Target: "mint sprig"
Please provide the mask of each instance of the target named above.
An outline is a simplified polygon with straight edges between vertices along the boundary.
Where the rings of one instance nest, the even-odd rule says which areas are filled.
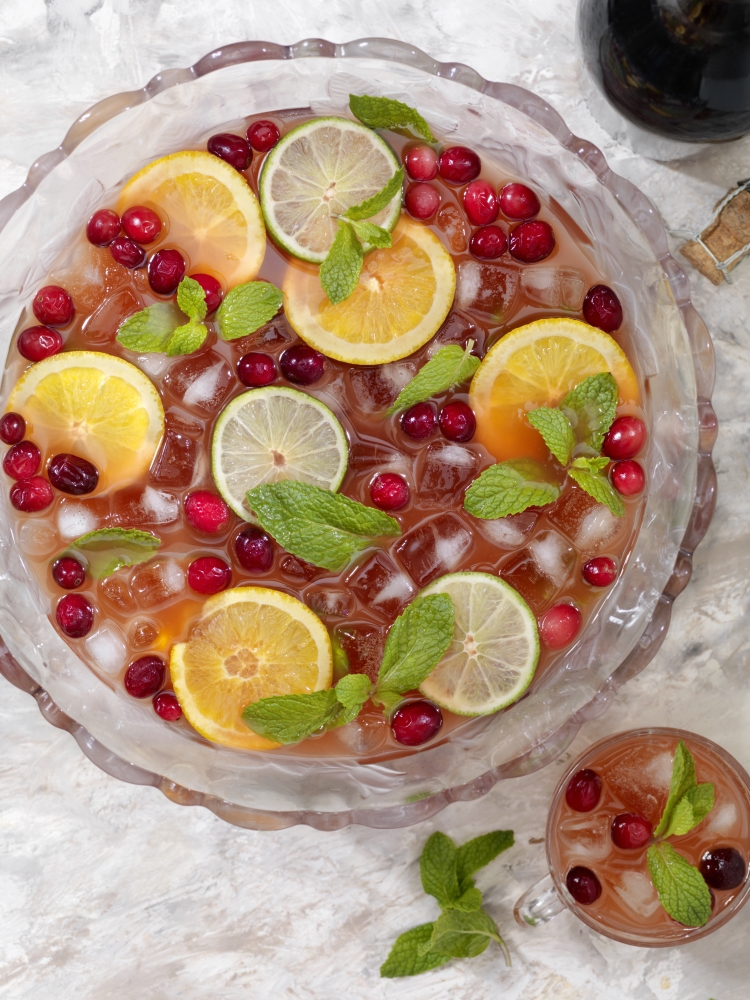
[[[123,567],[135,565],[147,561],[153,557],[161,545],[161,540],[150,532],[119,527],[96,529],[77,538],[65,549],[65,553],[84,560],[91,576],[98,580],[104,579]]]
[[[352,206],[345,212],[344,217],[350,220],[364,220],[369,219],[376,215],[389,205],[402,188],[404,177],[404,167],[399,167],[383,188],[378,192],[358,205]]]
[[[582,489],[595,499],[598,503],[605,504],[615,517],[622,517],[625,513],[625,506],[620,496],[602,472],[610,462],[606,457],[589,458],[584,456],[574,459],[572,467],[568,469],[568,474],[578,485]]]
[[[392,236],[388,231],[370,222],[342,219],[341,222],[346,222],[354,231],[360,240],[372,248],[389,248],[392,244]]]
[[[610,372],[604,372],[586,378],[562,399],[558,407],[569,419],[577,440],[592,453],[599,455],[605,437],[616,415],[618,392],[616,381]]]
[[[395,401],[388,409],[386,415],[390,415],[396,411],[426,400],[442,392],[450,390],[471,378],[480,364],[480,359],[471,354],[475,342],[470,339],[464,349],[457,345],[449,345],[440,349],[419,371],[401,391]]]
[[[375,97],[367,95],[350,95],[350,109],[356,118],[370,128],[391,130],[402,127],[410,127],[431,144],[437,141],[433,135],[427,122],[416,110],[401,102],[383,97]]]
[[[337,234],[326,257],[320,265],[320,282],[331,303],[335,305],[348,298],[354,290],[358,282],[364,258],[364,249],[352,226],[339,220]]]
[[[197,280],[187,276],[181,280],[177,290],[177,303],[180,309],[187,315],[190,320],[200,321],[205,318],[207,311],[205,290]]]
[[[232,341],[252,334],[276,315],[281,307],[283,299],[281,291],[268,281],[251,281],[235,287],[228,292],[217,311],[216,318],[218,332],[222,339]]]
[[[199,349],[206,340],[208,330],[202,322],[206,314],[205,291],[197,281],[187,276],[181,281],[177,291],[177,306],[188,317],[188,323],[181,325],[179,314],[172,303],[158,302],[128,317],[119,327],[116,340],[127,349],[139,353],[164,353],[168,356],[178,356],[190,354]]]
[[[522,512],[531,506],[544,506],[555,501],[560,495],[560,487],[548,481],[544,467],[530,459],[515,459],[491,466],[472,482],[465,494],[464,507],[473,516],[484,519],[495,519]]]
[[[542,407],[527,413],[527,421],[541,434],[548,449],[562,466],[567,466],[570,462],[576,443],[576,438],[569,420],[561,410],[554,408]]]

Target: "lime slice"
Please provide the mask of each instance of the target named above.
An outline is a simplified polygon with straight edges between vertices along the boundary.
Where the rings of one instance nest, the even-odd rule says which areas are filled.
[[[453,641],[444,656],[420,687],[420,692],[438,705],[457,714],[470,716],[491,714],[517,701],[532,681],[539,656],[539,637],[535,616],[521,596],[504,581],[490,574],[477,572],[460,572],[440,577],[421,592],[419,597],[439,593],[449,594],[455,606],[455,627]]]
[[[212,443],[212,472],[217,488],[227,503],[241,517],[249,521],[251,515],[245,500],[247,491],[259,485],[284,480],[294,480],[336,491],[347,469],[348,447],[343,428],[331,410],[316,398],[290,388],[268,386],[250,390],[233,399],[220,414],[215,427]]]
[[[337,217],[381,191],[400,166],[399,160],[384,140],[371,129],[343,118],[329,117],[314,119],[291,130],[273,149],[264,162],[259,182],[260,201],[267,228],[277,243],[294,256],[315,263],[320,263],[328,253],[338,229]],[[400,191],[383,211],[367,220],[391,232],[400,216],[401,196]]]

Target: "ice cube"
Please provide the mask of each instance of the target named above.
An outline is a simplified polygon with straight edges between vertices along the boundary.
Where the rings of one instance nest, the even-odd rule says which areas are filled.
[[[112,675],[117,674],[126,662],[127,647],[122,632],[113,623],[107,623],[85,639],[84,646],[87,654],[93,661],[96,666],[106,673]]]
[[[552,505],[546,508],[547,517],[571,539],[584,554],[591,554],[616,541],[626,527],[625,519],[616,517],[605,505],[601,504],[579,487],[573,486]]]
[[[365,438],[351,445],[349,453],[349,468],[359,470],[365,470],[405,464],[406,460],[404,455],[396,449],[377,441],[370,441]]]
[[[113,526],[140,528],[149,528],[174,523],[180,518],[180,501],[173,494],[148,486],[144,487],[126,487],[113,495],[110,521]]]
[[[417,365],[413,362],[394,362],[376,367],[351,367],[348,372],[350,393],[358,408],[367,413],[374,413],[387,409],[396,398],[399,392],[416,375]]]
[[[422,524],[408,532],[394,548],[399,560],[418,586],[423,587],[440,575],[447,573],[456,568],[472,546],[472,538],[471,534],[457,516],[451,513],[444,513]]]
[[[459,444],[441,440],[437,440],[429,444],[425,452],[418,478],[418,488],[415,492],[414,499],[416,506],[422,508],[433,508],[435,504],[448,506],[455,505],[462,496],[464,491],[475,477],[481,460],[476,452]]]
[[[156,623],[147,619],[137,619],[131,623],[129,631],[129,637],[131,645],[137,649],[144,649],[154,645],[159,636],[159,628]]]
[[[314,579],[316,575],[320,575],[320,570],[313,565],[297,558],[292,555],[287,555],[282,558],[280,564],[280,568],[283,573],[290,578],[296,581],[303,579],[310,580]]]
[[[150,478],[153,483],[174,488],[187,487],[192,482],[199,453],[198,439],[200,438],[202,430],[199,425],[180,419],[173,414],[168,414],[165,432],[161,447],[151,467]]]
[[[44,556],[50,554],[57,546],[57,536],[51,524],[47,521],[29,519],[22,523],[19,530],[19,545],[26,554],[33,556]]]
[[[137,605],[126,577],[118,572],[99,582],[98,587],[98,592],[102,602],[110,605],[115,610],[127,614],[135,613]]]
[[[131,587],[141,608],[146,609],[153,608],[165,602],[184,589],[185,585],[185,573],[177,561],[171,558],[152,559],[136,567],[131,576]]]
[[[519,288],[518,270],[499,264],[464,261],[458,265],[455,304],[457,308],[475,311],[499,324],[507,318],[513,307]]]
[[[97,518],[91,507],[84,502],[63,500],[58,507],[57,516],[57,525],[60,536],[66,541],[77,538],[97,528]]]
[[[171,367],[165,379],[166,385],[185,407],[203,416],[212,416],[220,409],[234,381],[233,373],[225,360],[217,353],[211,351],[197,356],[189,356]]]
[[[89,345],[98,347],[111,345],[115,340],[120,325],[128,317],[142,309],[144,305],[142,298],[133,290],[129,288],[121,288],[105,299],[92,315],[83,323],[82,334]]]
[[[286,323],[282,317],[261,328],[251,335],[235,343],[241,354],[251,351],[266,351],[270,349],[279,348],[292,343],[297,339],[296,335]]]
[[[660,908],[660,902],[655,889],[648,875],[641,871],[633,870],[631,871],[623,871],[611,877],[612,888],[629,909],[642,918],[648,918]]]
[[[482,354],[484,349],[484,343],[486,335],[484,330],[476,326],[468,317],[456,312],[451,312],[443,325],[428,346],[427,355],[431,357],[445,346],[454,345],[465,347],[470,338],[474,341],[474,353]]]
[[[455,204],[447,203],[439,210],[436,219],[436,224],[445,234],[452,250],[458,254],[466,251],[468,244],[469,229],[463,214]]]
[[[577,815],[563,819],[558,825],[558,834],[567,854],[572,857],[589,862],[601,862],[607,858],[611,850],[611,839],[610,832],[611,818],[607,813],[595,814]]]
[[[641,816],[654,825],[658,822],[666,802],[672,771],[672,753],[667,751],[657,751],[647,746],[639,746],[628,750],[606,773],[605,780],[611,790],[618,798],[626,810]]]
[[[575,552],[562,535],[553,530],[546,530],[533,537],[525,549],[513,557],[501,567],[501,576],[524,597],[534,612],[539,612],[560,592],[570,574],[575,561]]]
[[[393,620],[413,598],[415,590],[408,577],[399,569],[385,552],[377,552],[347,579],[347,583],[351,590],[366,606],[379,613],[389,620]]]
[[[528,267],[521,270],[521,284],[529,300],[537,304],[559,309],[578,311],[582,305],[587,282],[583,273],[573,268],[535,267]]]
[[[156,380],[161,377],[170,366],[174,359],[169,357],[164,354],[158,353],[153,353],[138,356],[132,359],[134,364],[150,378]]]
[[[147,288],[147,277],[144,271],[135,272],[117,263],[107,248],[100,248],[87,243],[78,245],[72,257],[65,268],[51,274],[49,283],[62,285],[72,296],[79,315],[93,312],[107,297],[112,291],[132,281]]]
[[[705,832],[717,836],[725,837],[732,835],[737,836],[739,832],[739,813],[736,803],[731,801],[718,801],[705,822]]]
[[[353,597],[349,591],[344,590],[327,585],[315,585],[304,592],[304,601],[313,612],[322,617],[346,617],[350,615],[354,605]]]
[[[497,547],[503,549],[512,549],[520,547],[532,532],[538,518],[538,513],[528,510],[517,514],[495,519],[487,519],[477,518],[475,522],[477,530]]]
[[[379,669],[382,659],[385,637],[383,630],[369,624],[358,624],[353,623],[337,627],[334,631],[335,636],[338,640],[348,659],[350,672],[366,674],[374,682],[377,678]]]
[[[335,730],[336,735],[352,751],[359,754],[371,753],[381,747],[385,742],[387,734],[387,724],[383,715],[377,716],[366,716],[357,719],[346,725]]]

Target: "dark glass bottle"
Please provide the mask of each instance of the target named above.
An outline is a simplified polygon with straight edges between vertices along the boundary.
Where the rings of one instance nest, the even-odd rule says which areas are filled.
[[[587,67],[610,100],[627,119],[664,137],[685,142],[710,142],[734,139],[750,133],[750,0],[579,0],[579,33]]]

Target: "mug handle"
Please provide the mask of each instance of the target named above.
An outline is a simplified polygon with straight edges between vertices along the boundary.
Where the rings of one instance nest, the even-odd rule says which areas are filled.
[[[533,927],[547,922],[567,908],[553,882],[551,875],[548,873],[529,888],[517,901],[514,907],[514,917],[520,925]]]

